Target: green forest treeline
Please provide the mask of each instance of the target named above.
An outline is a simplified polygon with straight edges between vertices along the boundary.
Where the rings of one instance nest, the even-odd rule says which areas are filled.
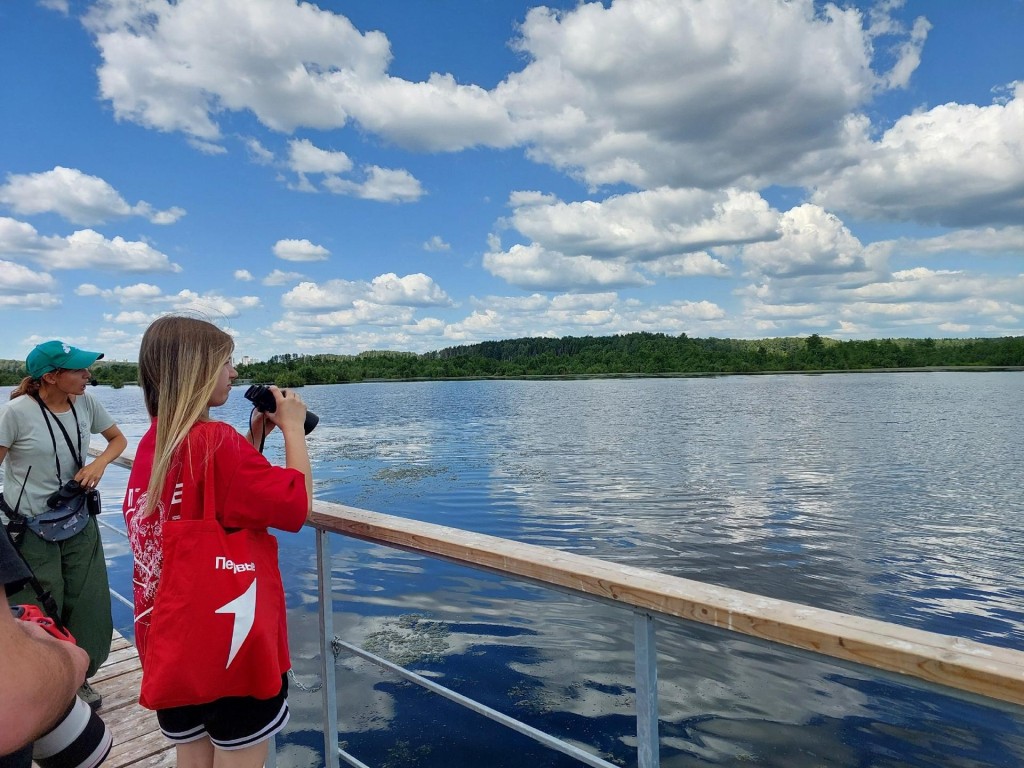
[[[524,338],[453,347],[422,354],[407,352],[371,351],[355,355],[276,355],[267,361],[238,366],[239,378],[287,387],[375,380],[558,376],[678,375],[946,367],[1024,367],[1024,337],[957,339],[896,339],[839,341],[815,334],[808,337],[753,340],[694,338],[653,333],[633,333],[604,337]],[[92,370],[98,383],[116,386],[137,381],[136,364],[100,361]],[[0,361],[0,385],[15,385],[25,373],[21,361]]]

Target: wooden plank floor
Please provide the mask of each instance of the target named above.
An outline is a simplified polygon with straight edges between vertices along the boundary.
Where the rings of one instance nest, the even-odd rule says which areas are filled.
[[[90,682],[103,697],[102,707],[97,712],[113,734],[113,748],[102,768],[120,768],[124,766],[144,766],[149,767],[174,766],[175,749],[161,734],[154,713],[139,706],[138,701],[141,679],[141,665],[134,645],[115,631],[112,639],[110,656]]]

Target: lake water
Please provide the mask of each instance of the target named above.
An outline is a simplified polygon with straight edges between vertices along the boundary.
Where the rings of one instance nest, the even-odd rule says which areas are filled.
[[[1024,648],[1023,374],[958,372],[743,376],[667,379],[373,383],[303,388],[303,398],[322,419],[310,441],[318,498],[580,553],[764,595],[1008,647]],[[386,548],[334,537],[335,632],[531,724],[594,749],[616,764],[635,765],[632,620],[630,612]],[[700,627],[658,624],[662,766],[1024,766],[1024,716],[1020,710],[990,706]],[[348,750],[369,766],[558,767],[580,764],[344,655],[338,661],[340,738]],[[279,742],[279,766],[321,766],[320,694],[301,690],[317,683],[316,565],[312,531],[280,536],[295,673],[291,725]],[[147,425],[137,388],[95,390],[135,445]],[[109,532],[105,536],[114,587],[129,595],[130,561],[125,543]],[[118,506],[128,472],[112,467],[103,481],[109,523],[120,525]],[[241,427],[250,409],[238,388],[217,416]],[[264,453],[280,462],[280,437],[272,436]],[[119,607],[118,626],[130,632],[131,614]]]

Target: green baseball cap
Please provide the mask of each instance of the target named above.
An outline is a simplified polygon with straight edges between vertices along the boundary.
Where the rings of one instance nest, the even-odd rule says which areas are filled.
[[[89,367],[97,360],[103,358],[103,353],[87,351],[76,348],[58,340],[51,340],[38,345],[27,355],[26,365],[29,375],[35,379],[41,378],[45,373],[59,369],[75,370]]]

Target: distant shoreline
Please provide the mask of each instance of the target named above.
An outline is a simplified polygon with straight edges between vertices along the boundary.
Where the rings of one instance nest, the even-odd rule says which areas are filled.
[[[796,370],[680,372],[648,373],[554,374],[493,375],[447,377],[367,378],[355,381],[337,383],[344,384],[400,382],[500,380],[552,380],[693,378],[737,376],[806,375],[873,373],[957,372],[1024,372],[1024,366],[933,366],[925,367]],[[240,380],[235,382],[236,387],[244,383]]]
[[[326,386],[369,383],[448,381],[557,380],[619,379],[697,378],[735,376],[806,375],[873,373],[957,372],[1024,372],[1024,366],[933,366],[926,367],[796,370],[772,371],[753,371],[650,373],[556,374],[490,375],[454,377],[443,377],[366,378],[354,381],[338,382],[324,385],[312,384],[307,386]],[[256,382],[249,378],[234,380],[232,387],[248,386]],[[137,386],[137,382],[124,382],[124,386]],[[101,383],[96,386],[109,386]]]

